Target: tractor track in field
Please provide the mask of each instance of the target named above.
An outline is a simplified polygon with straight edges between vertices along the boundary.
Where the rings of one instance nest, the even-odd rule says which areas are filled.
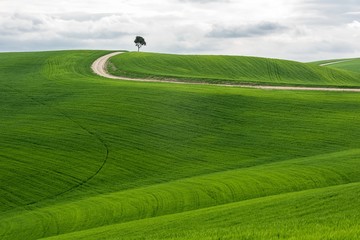
[[[217,84],[200,82],[196,82],[182,81],[179,79],[161,79],[139,78],[133,78],[117,76],[112,75],[107,72],[107,68],[108,60],[112,57],[123,53],[125,52],[114,52],[103,56],[94,61],[91,67],[94,73],[105,78],[121,80],[143,82],[158,82],[179,84],[200,85],[205,85],[227,87],[234,87],[247,88],[269,90],[282,90],[305,91],[313,91],[336,92],[360,92],[360,88],[350,88],[328,87],[319,87],[297,86],[282,86],[262,85],[240,84]],[[331,64],[339,63],[341,61],[336,62],[332,62],[320,66],[332,65]]]
[[[92,174],[77,184],[69,188],[50,196],[34,201],[25,204],[18,207],[30,207],[47,200],[51,200],[63,195],[76,189],[82,186],[88,182],[96,176],[103,168],[107,162],[109,154],[109,149],[105,141],[97,134],[91,131],[69,116],[63,112],[55,108],[49,106],[45,103],[34,98],[34,97],[30,96],[19,90],[9,86],[6,86],[19,94],[20,94],[32,101],[47,108],[51,109],[70,121],[72,122],[85,132],[90,135],[100,143],[104,147],[105,153],[101,164],[97,170]]]

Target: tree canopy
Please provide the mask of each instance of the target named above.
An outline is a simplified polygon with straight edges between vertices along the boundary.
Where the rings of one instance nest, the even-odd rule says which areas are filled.
[[[135,40],[134,41],[135,44],[138,48],[138,52],[142,46],[146,46],[146,43],[144,38],[140,36],[136,36]]]

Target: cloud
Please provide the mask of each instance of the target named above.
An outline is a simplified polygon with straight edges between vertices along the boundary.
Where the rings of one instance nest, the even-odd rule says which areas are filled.
[[[329,58],[356,57],[360,56],[360,42],[359,19],[360,9],[359,0],[279,0],[275,1],[261,0],[244,1],[228,0],[155,0],[151,1],[141,0],[79,0],[75,1],[67,0],[56,1],[42,0],[0,0],[0,51],[50,50],[55,49],[136,49],[133,42],[136,35],[144,36],[148,45],[142,50],[157,52],[222,54],[249,55],[302,60]]]
[[[43,35],[44,38],[54,36],[77,39],[102,39],[117,38],[126,35],[132,34],[132,32],[127,32],[124,30],[130,28],[123,23],[129,22],[121,16],[112,14],[92,15],[86,15],[76,14],[76,17],[72,17],[65,15],[31,14],[18,13],[14,14],[0,14],[0,34],[3,36],[12,36],[25,38],[34,34]]]
[[[217,25],[213,27],[212,31],[208,33],[207,37],[220,38],[244,38],[264,36],[270,35],[276,33],[282,32],[288,29],[287,27],[277,23],[269,22],[263,22],[255,24],[243,25],[232,27],[227,27],[219,26]]]
[[[340,25],[353,20],[354,16],[360,13],[360,6],[358,0],[340,0],[342,1],[334,0],[302,0],[299,9],[303,14],[302,19],[306,21],[310,24],[317,25]]]
[[[360,30],[360,22],[356,20],[354,20],[354,21],[348,24],[348,27],[352,29],[355,29]]]
[[[125,16],[124,14],[118,13],[93,13],[75,12],[66,12],[68,13],[54,14],[51,15],[57,18],[69,21],[73,20],[79,22],[86,22],[90,21],[95,22],[108,17],[111,16],[116,16],[122,19],[120,20],[123,21],[128,21]]]
[[[346,12],[346,14],[351,15],[360,15],[360,11],[356,12]]]
[[[317,44],[317,46],[315,46],[311,49],[316,52],[332,53],[334,54],[338,53],[342,54],[349,53],[353,52],[353,46],[344,41],[335,42],[333,41],[322,41]]]
[[[195,3],[199,3],[203,4],[208,3],[227,3],[231,1],[229,0],[179,0],[179,2],[184,2]]]
[[[126,47],[130,47],[125,41],[131,42],[130,38],[136,34],[133,30],[133,24],[127,17],[120,14],[42,14],[19,13],[7,14],[0,14],[0,51],[44,50],[49,49],[84,48],[108,48],[110,42],[111,47],[115,46],[123,40]]]
[[[348,24],[347,23],[347,27],[351,32],[352,34],[354,39],[359,39],[356,41],[359,41],[360,39],[360,22],[356,20],[354,20],[354,21]]]

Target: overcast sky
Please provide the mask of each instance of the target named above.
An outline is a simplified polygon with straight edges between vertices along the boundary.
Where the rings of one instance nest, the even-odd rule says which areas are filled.
[[[360,57],[360,0],[214,0],[65,0],[0,0],[0,51],[26,51],[68,49],[118,49],[137,50],[133,42],[137,34],[143,36],[148,44],[141,50],[151,52],[246,55],[290,59],[302,61],[354,57]]]

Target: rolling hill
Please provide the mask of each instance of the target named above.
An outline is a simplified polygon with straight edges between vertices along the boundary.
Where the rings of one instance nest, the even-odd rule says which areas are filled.
[[[130,77],[170,79],[175,78],[185,81],[194,81],[201,82],[237,84],[242,83],[252,84],[279,85],[322,86],[351,87],[360,86],[360,74],[343,70],[319,66],[316,64],[309,64],[284,60],[253,57],[233,56],[180,55],[152,53],[137,53],[131,52],[129,53],[121,54],[111,58],[108,70],[112,75]]]
[[[200,85],[131,82],[105,79],[92,73],[90,69],[91,62],[109,51],[59,51],[31,53],[0,53],[0,120],[0,165],[0,239],[15,239],[356,239],[359,235],[360,131],[357,125],[360,119],[357,110],[360,106],[360,97],[358,93],[292,91],[275,91]],[[338,84],[342,86],[356,86],[356,73],[309,66],[323,73],[321,83]],[[294,84],[307,85],[309,80],[298,75]],[[114,68],[121,69],[117,62],[121,56],[130,57],[134,54],[124,54],[113,59]],[[325,78],[327,72],[339,75],[339,81]],[[216,74],[216,70],[203,77],[208,81]],[[289,75],[298,63],[289,62]],[[249,77],[265,73],[248,73]],[[264,76],[260,82],[271,81]],[[201,78],[190,73],[196,81]],[[200,66],[207,62],[198,59]]]
[[[315,62],[312,64],[320,65],[325,64],[329,64],[327,67],[335,69],[345,70],[359,73],[360,71],[360,59],[341,59],[339,60],[330,60]]]

